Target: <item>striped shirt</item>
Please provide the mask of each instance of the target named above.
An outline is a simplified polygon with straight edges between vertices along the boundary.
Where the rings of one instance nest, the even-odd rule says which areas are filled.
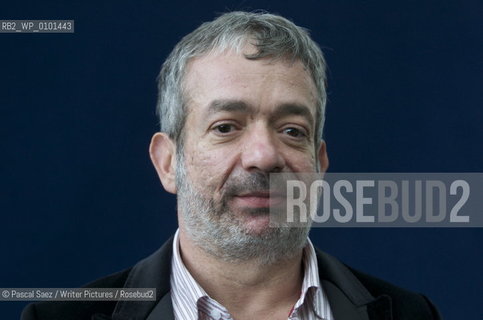
[[[173,253],[171,269],[171,295],[174,313],[176,320],[234,320],[227,309],[215,300],[210,297],[194,279],[186,268],[181,258],[179,250],[179,229],[175,235],[173,243]],[[288,316],[288,320],[333,320],[333,316],[328,301],[327,297],[320,283],[316,256],[314,248],[309,238],[303,254],[304,275],[300,297],[293,307]]]

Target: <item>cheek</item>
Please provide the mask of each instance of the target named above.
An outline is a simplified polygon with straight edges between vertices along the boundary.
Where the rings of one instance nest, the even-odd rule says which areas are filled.
[[[212,191],[221,187],[221,184],[228,168],[226,154],[217,150],[209,150],[201,145],[198,147],[191,150],[193,151],[187,153],[191,155],[186,159],[190,177],[199,185],[201,190],[205,190],[207,189]]]
[[[293,172],[315,172],[317,168],[316,167],[316,159],[314,153],[309,151],[301,152],[290,150],[284,154],[287,164],[288,169]]]

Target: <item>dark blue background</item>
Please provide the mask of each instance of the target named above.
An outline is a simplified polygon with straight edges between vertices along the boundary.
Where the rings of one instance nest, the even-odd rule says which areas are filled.
[[[0,34],[0,236],[0,287],[76,287],[94,279],[130,266],[156,249],[176,228],[175,198],[163,191],[148,157],[148,144],[158,125],[154,110],[156,96],[156,76],[163,61],[177,41],[204,21],[212,19],[216,13],[238,9],[264,9],[281,14],[310,29],[314,39],[323,46],[329,66],[329,98],[325,136],[328,144],[332,172],[483,172],[482,130],[483,108],[483,5],[481,1],[381,1],[374,1],[196,1],[168,2],[144,1],[68,4],[60,2],[0,4],[0,19],[75,19],[75,34]],[[482,229],[429,229],[316,229],[311,238],[320,247],[354,267],[412,290],[425,293],[438,305],[446,319],[482,319]],[[0,306],[0,318],[16,320],[24,303],[2,302]]]

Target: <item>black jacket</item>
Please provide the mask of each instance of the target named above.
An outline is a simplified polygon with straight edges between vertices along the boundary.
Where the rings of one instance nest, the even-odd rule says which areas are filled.
[[[85,287],[98,288],[157,288],[156,301],[110,301],[106,302],[92,301],[61,301],[34,303],[27,306],[22,313],[21,320],[174,320],[170,292],[170,277],[172,250],[172,237],[160,249],[131,268],[90,283]],[[441,319],[437,310],[426,297],[405,290],[347,267],[335,258],[321,251],[316,250],[321,283],[326,291],[335,320],[420,320]]]

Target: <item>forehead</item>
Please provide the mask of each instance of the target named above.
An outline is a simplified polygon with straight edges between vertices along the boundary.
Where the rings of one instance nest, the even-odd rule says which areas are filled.
[[[300,61],[275,60],[267,58],[252,60],[245,58],[243,54],[232,51],[226,51],[221,53],[207,55],[202,57],[195,58],[189,62],[184,81],[184,93],[189,106],[203,107],[214,100],[227,99],[240,100],[255,106],[266,105],[274,105],[288,103],[294,103],[306,105],[315,111],[316,99],[316,89],[310,74]]]

